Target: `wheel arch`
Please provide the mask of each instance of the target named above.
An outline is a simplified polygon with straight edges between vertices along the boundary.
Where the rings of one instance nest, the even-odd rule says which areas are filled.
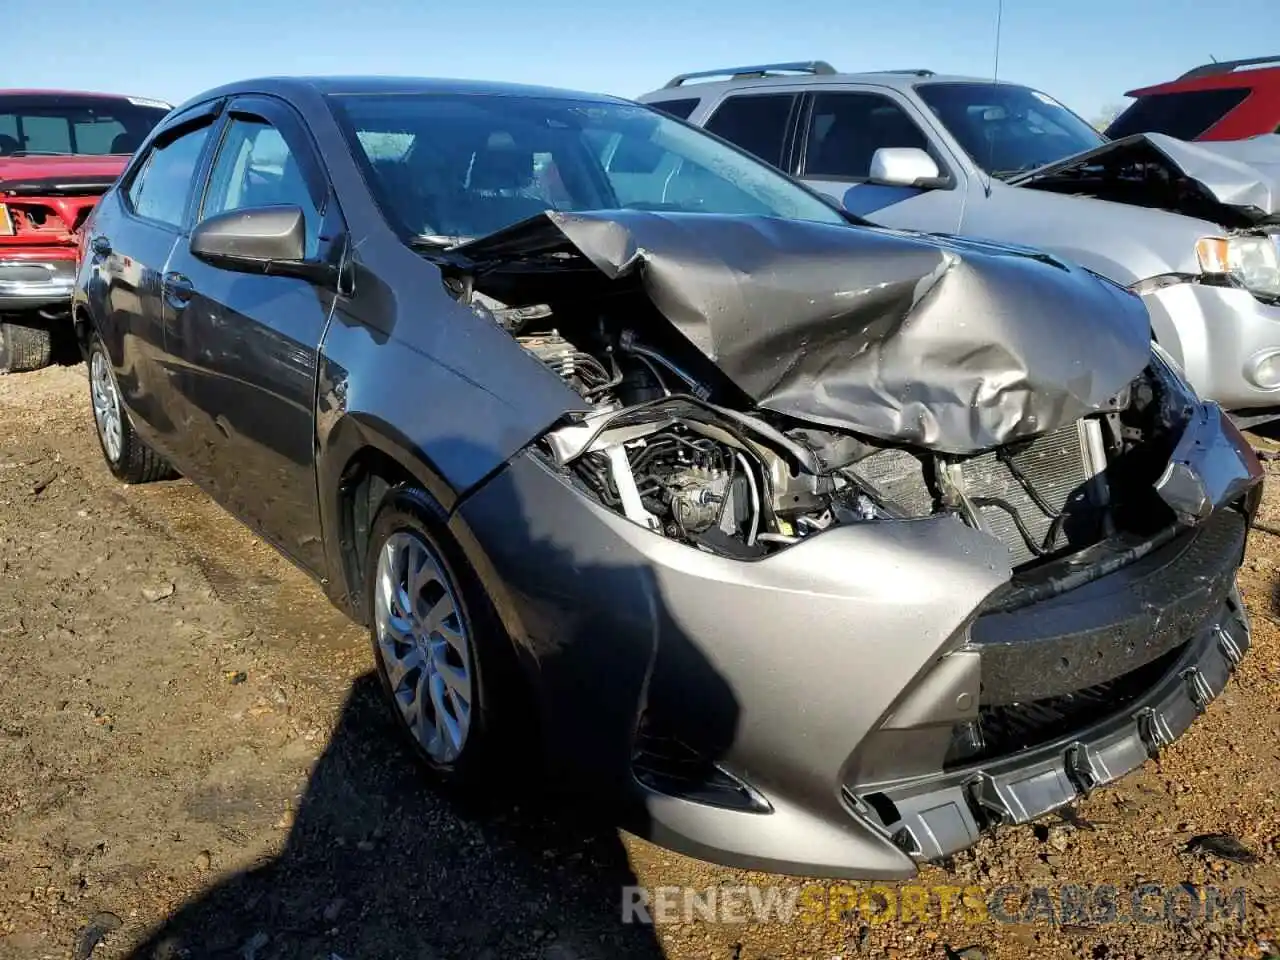
[[[330,598],[359,622],[367,624],[368,611],[364,609],[363,576],[374,516],[386,491],[399,483],[419,486],[441,507],[441,533],[451,538],[475,571],[512,637],[519,635],[511,604],[505,601],[504,590],[482,547],[454,509],[470,491],[484,484],[486,477],[464,489],[457,489],[430,455],[385,421],[370,415],[349,412],[327,433],[317,472],[323,525],[326,532]]]
[[[328,587],[331,599],[360,623],[369,622],[363,594],[363,574],[374,515],[387,489],[402,483],[420,486],[447,512],[451,511],[458,497],[426,453],[378,417],[350,412],[335,423],[324,439],[323,449],[317,464],[317,480],[330,574]]]
[[[94,324],[87,305],[82,302],[76,302],[72,308],[72,327],[76,342],[83,359],[87,361],[88,357],[90,340],[94,332]]]
[[[348,414],[330,434],[331,441],[321,462],[321,507],[324,517],[330,578],[326,586],[332,601],[360,624],[369,626],[371,611],[367,609],[364,578],[376,514],[388,490],[400,484],[421,487],[441,508],[438,535],[449,540],[471,569],[492,606],[523,683],[531,680],[531,665],[524,628],[518,607],[476,536],[456,509],[468,491],[453,490],[427,454],[376,429],[374,419]],[[484,485],[482,480],[471,489]]]

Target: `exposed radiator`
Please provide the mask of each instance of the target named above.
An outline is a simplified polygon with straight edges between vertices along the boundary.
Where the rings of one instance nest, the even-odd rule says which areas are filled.
[[[1045,552],[1052,552],[1093,535],[1098,520],[1097,505],[1106,504],[1105,448],[1098,420],[1081,420],[1038,437],[945,466],[953,485],[962,490],[969,501],[998,500],[1017,513],[1017,519],[1003,506],[974,504],[984,530],[1008,546],[1015,567],[1037,556],[1027,542],[1027,536]],[[927,481],[925,467],[920,458],[902,449],[885,449],[858,462],[849,469],[879,500],[898,506],[906,516],[927,516],[934,508],[935,495]],[[1027,487],[1033,489],[1048,511],[1039,506]],[[1053,513],[1067,515],[1055,528]]]
[[[1105,500],[1105,478],[1100,475],[1105,463],[1100,427],[1096,420],[1081,420],[1033,439],[1030,443],[993,451],[962,461],[953,468],[953,476],[971,501],[998,499],[1017,513],[1017,520],[1006,507],[988,504],[978,507],[979,518],[986,530],[1010,548],[1014,566],[1032,560],[1036,555],[1019,529],[1019,523],[1039,547],[1050,552],[1067,546],[1072,523],[1095,525],[1098,517],[1090,506]],[[1045,506],[1055,513],[1066,513],[1065,520],[1056,524]],[[1027,488],[1034,490],[1044,506],[1038,504]]]

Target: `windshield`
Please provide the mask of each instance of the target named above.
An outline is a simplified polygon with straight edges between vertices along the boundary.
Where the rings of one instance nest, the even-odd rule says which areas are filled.
[[[1083,120],[1049,96],[1023,86],[992,83],[932,83],[917,85],[919,95],[979,167],[998,178],[1005,178],[1101,146],[1106,140]]]
[[[152,101],[56,94],[0,96],[0,156],[43,155],[99,155],[132,154],[149,132],[168,112],[168,106]]]
[[[647,107],[632,104],[536,96],[393,94],[334,96],[335,112],[364,160],[371,187],[387,219],[409,237],[454,241],[482,236],[545,211],[647,210],[761,215],[835,223],[847,223],[840,213],[772,168],[703,133]]]

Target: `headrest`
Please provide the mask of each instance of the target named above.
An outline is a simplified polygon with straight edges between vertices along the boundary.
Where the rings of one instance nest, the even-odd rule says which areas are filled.
[[[133,154],[139,145],[138,139],[128,132],[123,132],[115,137],[111,143],[110,152],[113,154]]]
[[[485,148],[476,153],[470,172],[470,189],[475,190],[515,190],[527,187],[534,179],[534,151],[519,148],[510,133],[499,131],[489,135]]]

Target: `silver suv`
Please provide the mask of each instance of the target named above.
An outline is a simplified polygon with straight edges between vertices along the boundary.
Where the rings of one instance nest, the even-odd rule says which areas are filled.
[[[1239,423],[1256,423],[1280,417],[1280,136],[1229,143],[1190,143],[1150,133],[1109,141],[1052,97],[1026,86],[909,70],[844,75],[822,61],[724,69],[685,74],[637,99],[721,136],[806,182],[856,214],[883,226],[964,235],[1038,248],[1085,266],[1143,295],[1156,339],[1183,367],[1197,391],[1232,411]]]

